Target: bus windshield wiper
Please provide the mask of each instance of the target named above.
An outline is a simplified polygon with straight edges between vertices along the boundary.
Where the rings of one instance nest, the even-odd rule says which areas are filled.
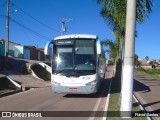
[[[58,74],[64,72],[64,71],[73,70],[73,68],[65,68],[67,69],[63,69],[55,73]]]
[[[79,73],[87,73],[87,74],[92,72],[89,71],[77,70],[74,72]]]

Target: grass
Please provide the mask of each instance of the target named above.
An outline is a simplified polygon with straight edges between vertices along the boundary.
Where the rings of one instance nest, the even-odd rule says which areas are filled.
[[[1,77],[0,80],[0,94],[10,91],[17,90],[20,88],[18,88],[13,84],[6,78],[5,77]]]
[[[40,65],[38,64],[33,64],[31,68],[38,77],[46,81],[52,80],[51,79],[51,74],[44,68]]]
[[[109,105],[107,116],[108,116],[107,120],[147,120],[147,118],[145,117],[139,117],[125,118],[121,118],[120,115],[120,85],[118,81],[114,78],[113,77],[112,84],[110,96]],[[141,110],[138,103],[134,100],[133,101],[133,107],[132,111],[134,111],[131,113],[139,112],[137,113],[141,112]]]
[[[160,70],[158,69],[145,69],[141,67],[137,68],[136,67],[135,72],[137,72],[143,74],[149,77],[156,78],[160,78]]]

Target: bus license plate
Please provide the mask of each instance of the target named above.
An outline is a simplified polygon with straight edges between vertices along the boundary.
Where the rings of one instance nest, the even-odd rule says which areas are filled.
[[[77,88],[69,88],[70,91],[77,91]]]

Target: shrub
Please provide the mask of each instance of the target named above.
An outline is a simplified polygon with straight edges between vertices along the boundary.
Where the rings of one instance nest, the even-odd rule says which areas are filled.
[[[152,68],[155,69],[156,67],[155,63],[154,65],[153,63]]]
[[[38,64],[33,64],[31,67],[31,68],[38,77],[46,81],[51,80],[51,74],[44,68],[40,65]]]

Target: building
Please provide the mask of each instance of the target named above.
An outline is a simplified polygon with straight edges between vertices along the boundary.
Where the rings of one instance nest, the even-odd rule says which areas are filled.
[[[36,60],[41,61],[45,61],[44,48],[37,48],[38,54],[38,59]]]
[[[24,59],[35,60],[41,61],[45,61],[44,48],[37,48],[34,46],[24,46]]]
[[[9,42],[9,51],[8,52],[10,56],[18,58],[23,58],[23,46],[20,44],[15,43],[13,42]],[[0,40],[0,55],[5,56],[5,40]]]
[[[143,66],[148,65],[148,62],[150,60],[140,59],[139,59],[139,63],[140,61],[141,65],[145,65]]]
[[[0,40],[0,55],[5,56],[5,42],[2,38],[2,40]]]
[[[23,45],[12,42],[9,42],[9,56],[15,57],[16,58],[20,58],[30,60],[46,61],[45,60],[44,49],[42,48],[37,48],[34,46],[23,46]],[[0,54],[1,56],[5,56],[5,40],[0,40]]]

